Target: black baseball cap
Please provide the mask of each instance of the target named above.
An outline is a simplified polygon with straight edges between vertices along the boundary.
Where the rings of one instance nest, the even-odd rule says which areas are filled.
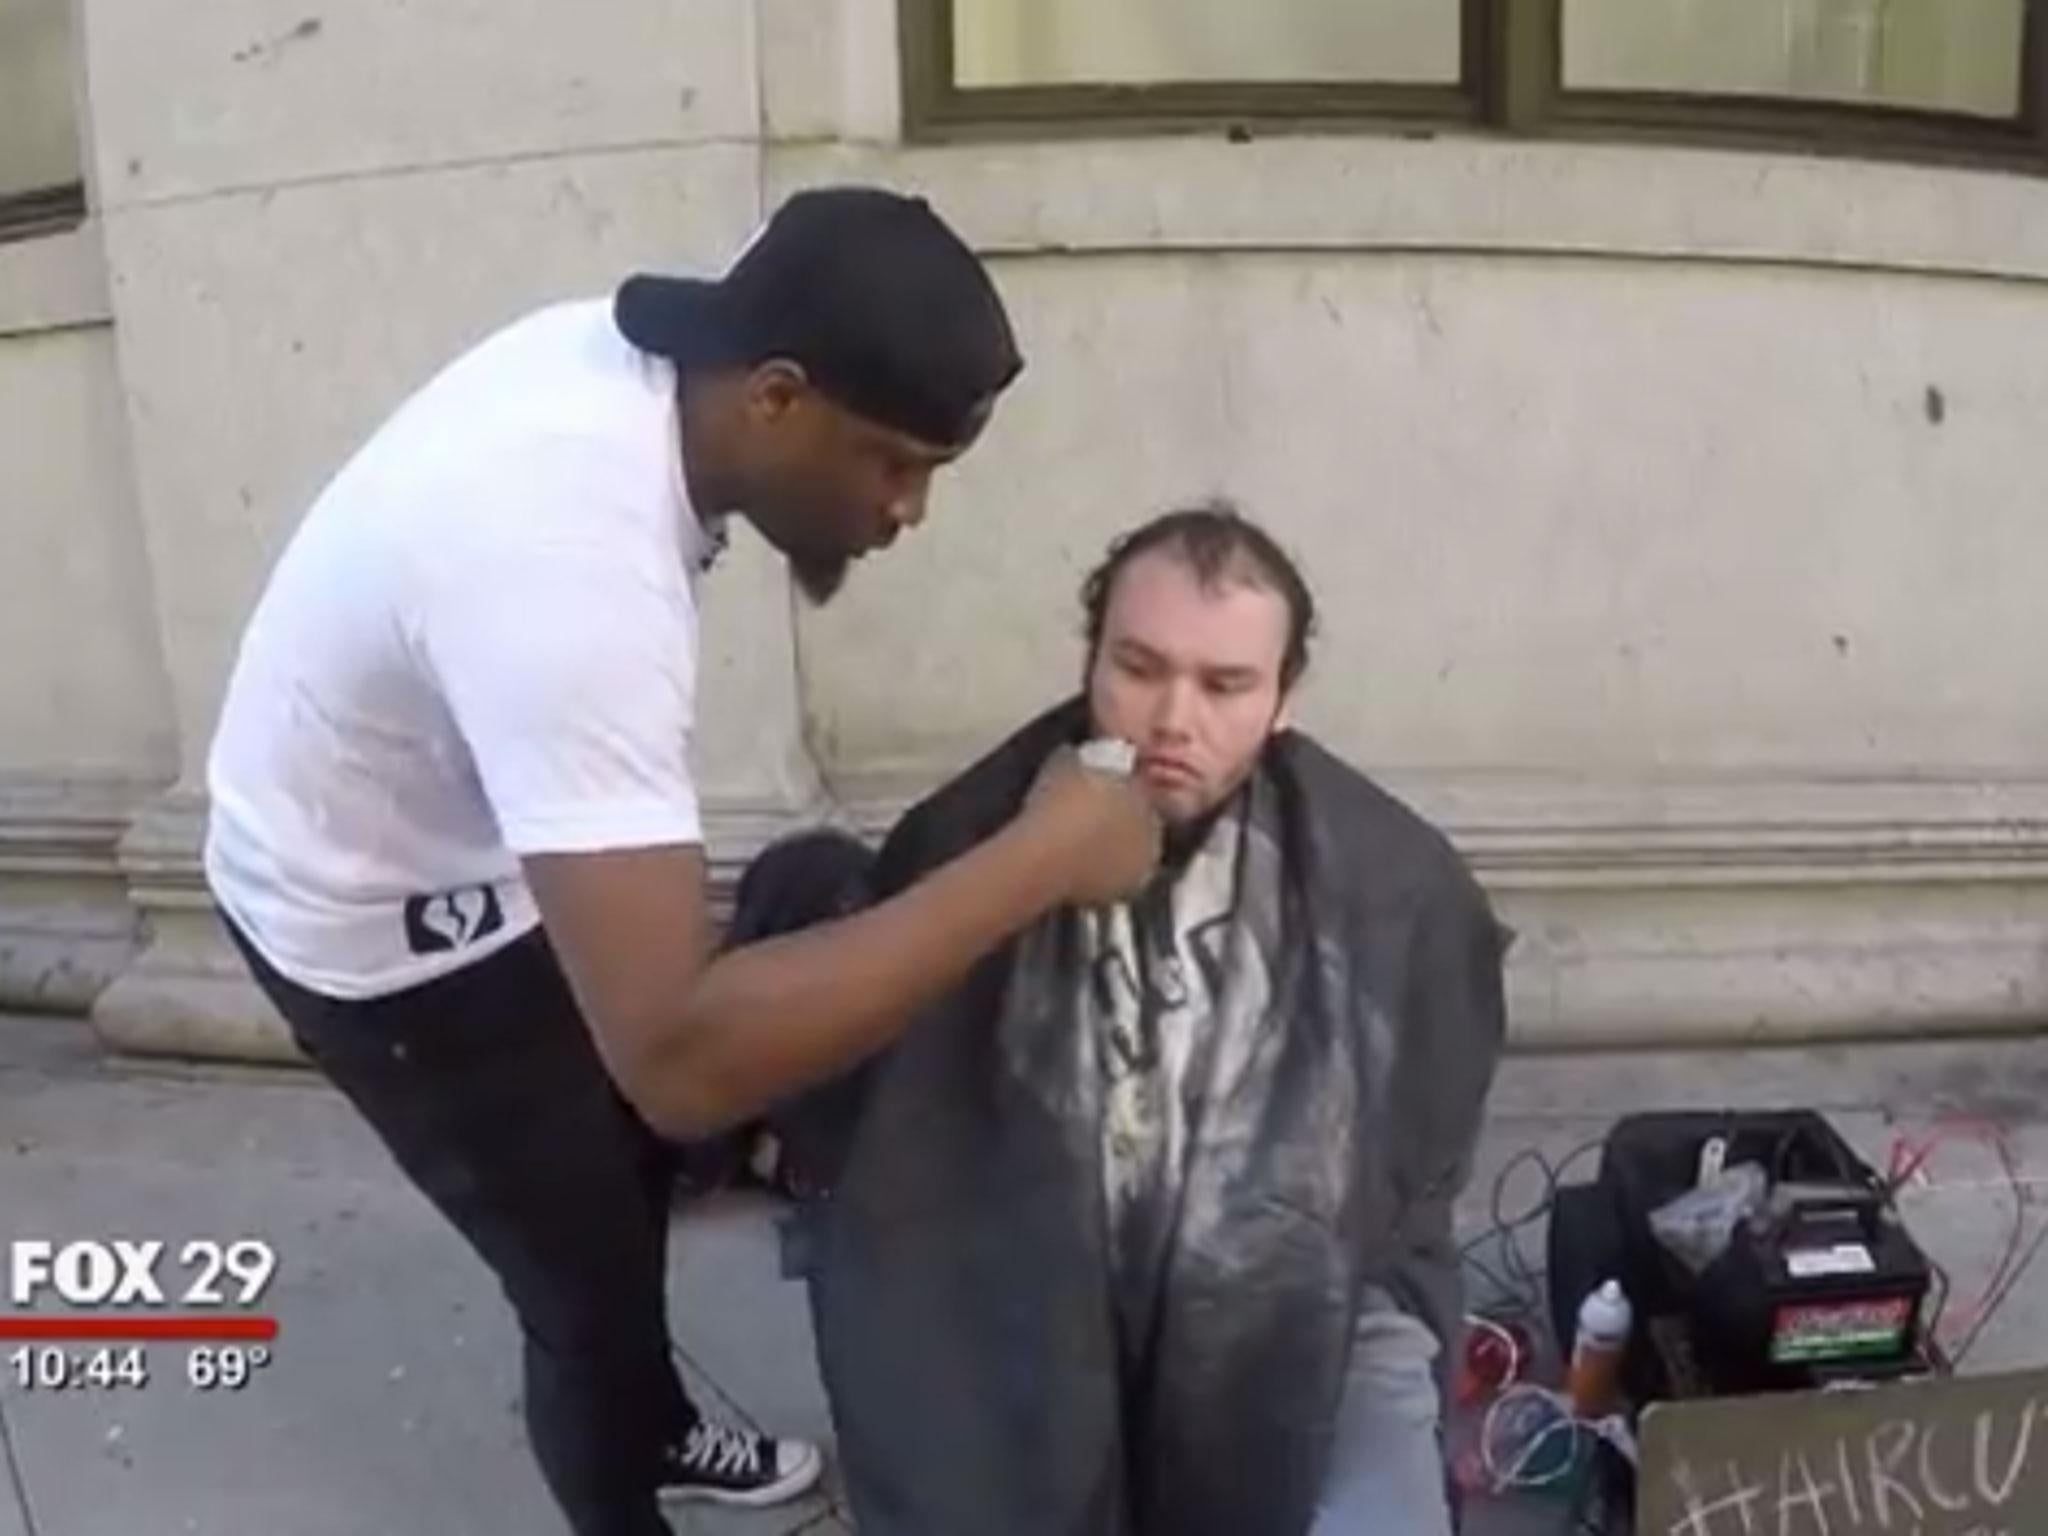
[[[777,357],[799,363],[818,388],[848,410],[937,446],[964,446],[977,435],[995,399],[1024,366],[1001,300],[980,261],[924,200],[870,187],[839,187],[801,192],[783,203],[721,280],[708,281],[639,273],[619,288],[613,309],[619,331],[635,346],[688,367],[749,366]]]

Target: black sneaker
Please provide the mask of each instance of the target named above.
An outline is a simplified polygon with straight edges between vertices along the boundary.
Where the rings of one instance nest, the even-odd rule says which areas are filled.
[[[668,1447],[659,1495],[665,1502],[707,1502],[746,1507],[765,1507],[787,1502],[811,1490],[821,1475],[824,1461],[817,1447],[801,1440],[777,1438],[701,1419],[680,1446]]]

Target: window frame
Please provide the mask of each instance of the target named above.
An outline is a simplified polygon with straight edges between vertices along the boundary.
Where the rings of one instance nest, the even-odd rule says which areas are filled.
[[[63,233],[79,226],[87,219],[89,210],[85,179],[85,139],[82,120],[76,126],[81,159],[74,176],[62,182],[10,192],[0,192],[0,244]],[[72,58],[71,109],[76,117],[82,115],[83,105],[77,81],[77,50],[80,34],[76,0],[58,0],[70,13],[64,23]]]
[[[961,87],[953,79],[953,0],[897,0],[905,138],[925,142],[1229,130],[1235,137],[1263,129],[1339,128],[1412,134],[1444,130],[1574,139],[1632,140],[1979,165],[2048,175],[2048,0],[2024,0],[2019,112],[2011,119],[1876,105],[1744,95],[1566,90],[1562,81],[1563,0],[1461,0],[1461,80],[1443,85],[1285,82]]]
[[[87,217],[87,205],[83,183],[76,181],[56,186],[0,196],[0,243],[61,233],[76,227]]]

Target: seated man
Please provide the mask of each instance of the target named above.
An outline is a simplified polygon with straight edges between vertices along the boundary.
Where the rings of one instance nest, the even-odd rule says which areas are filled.
[[[1265,533],[1228,510],[1203,508],[1164,517],[1121,540],[1086,585],[1087,696],[1042,717],[908,814],[867,871],[844,841],[809,839],[770,851],[743,884],[738,922],[750,938],[821,915],[791,905],[887,894],[990,834],[1011,816],[1051,754],[1092,737],[1122,738],[1171,830],[1161,876],[1134,905],[1049,917],[980,966],[884,1056],[785,1125],[808,1175],[832,1189],[815,1214],[814,1320],[854,1513],[863,1536],[1442,1536],[1450,1529],[1437,1423],[1461,1309],[1449,1209],[1464,1180],[1502,1036],[1501,934],[1479,889],[1442,836],[1287,723],[1288,698],[1306,663],[1313,602],[1297,570]]]

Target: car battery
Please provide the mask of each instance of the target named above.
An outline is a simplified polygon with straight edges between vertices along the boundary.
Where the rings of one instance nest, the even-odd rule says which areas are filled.
[[[1917,1320],[1930,1283],[1931,1268],[1888,1204],[1871,1192],[1845,1189],[1838,1193],[1817,1193],[1782,1205],[1763,1229],[1736,1234],[1727,1263],[1697,1307],[1705,1333],[1719,1345],[1760,1360],[1767,1374],[1796,1374],[1808,1368],[1899,1361],[1910,1357],[1917,1339]]]
[[[1687,1112],[1629,1116],[1617,1124],[1605,1144],[1600,1182],[1611,1208],[1615,1264],[1644,1321],[1631,1352],[1628,1382],[1639,1398],[1800,1389],[1907,1374],[1925,1368],[1920,1321],[1932,1268],[1901,1222],[1884,1184],[1820,1115],[1809,1111]],[[1664,1246],[1651,1226],[1655,1211],[1697,1185],[1706,1165],[1760,1164],[1769,1179],[1768,1207],[1735,1226],[1724,1249],[1697,1273]]]

